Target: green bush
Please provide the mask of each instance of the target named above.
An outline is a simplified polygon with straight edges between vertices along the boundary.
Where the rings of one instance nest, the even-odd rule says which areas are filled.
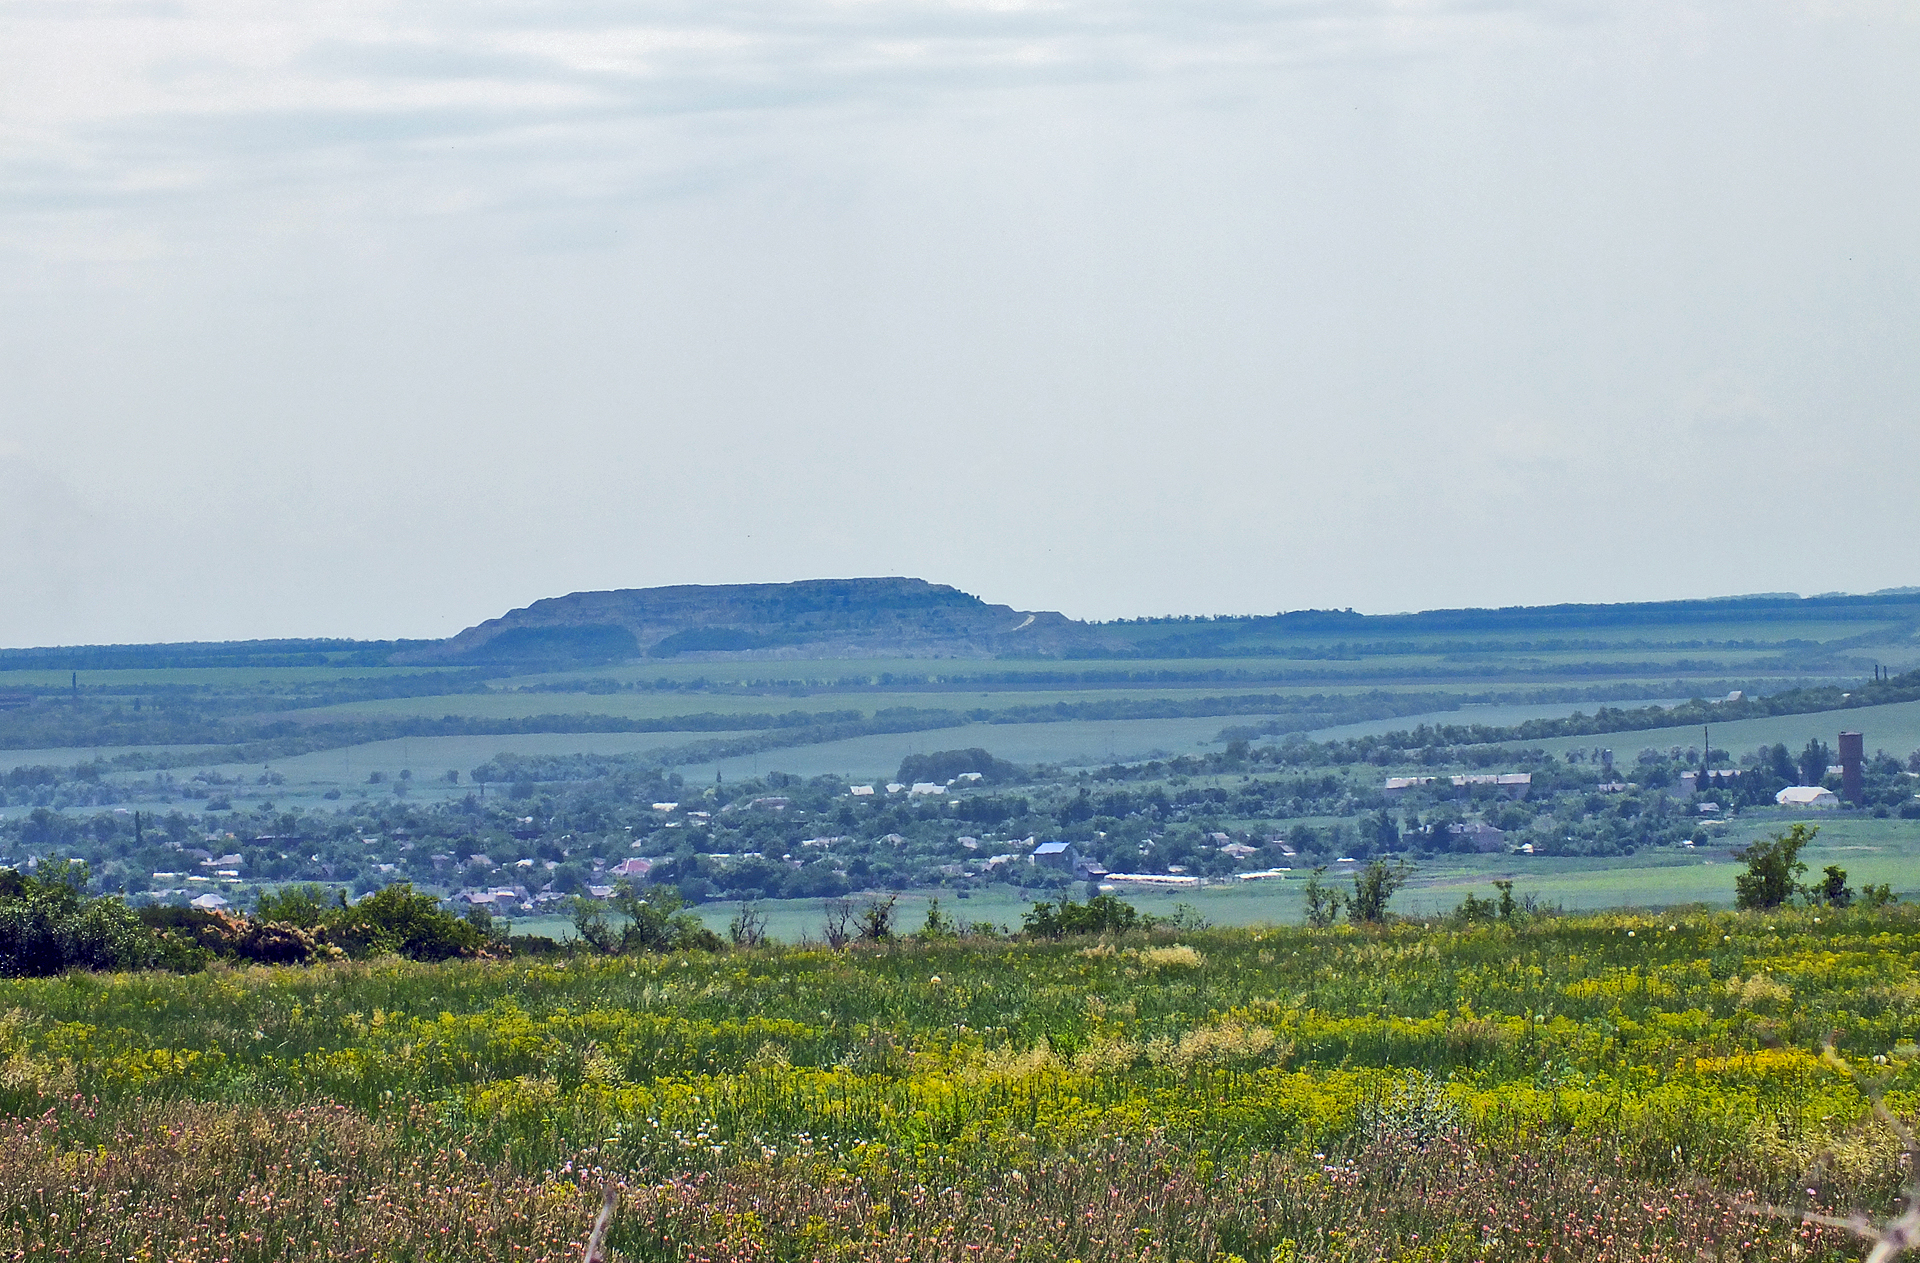
[[[1135,907],[1113,895],[1103,894],[1094,897],[1084,904],[1077,904],[1068,896],[1057,903],[1042,901],[1033,905],[1023,918],[1023,931],[1031,937],[1056,939],[1068,936],[1123,932],[1148,927],[1151,919],[1142,918]]]
[[[623,879],[609,904],[577,896],[571,901],[571,914],[579,939],[592,949],[607,953],[669,952],[683,950],[719,951],[723,946],[722,940],[692,913],[683,909],[682,897],[674,886],[658,885],[642,889]],[[614,915],[625,919],[625,925],[616,929]]]
[[[231,913],[153,904],[137,911],[140,922],[159,936],[165,949],[183,966],[197,965],[214,958],[261,964],[303,964],[318,959],[338,958],[343,952],[323,942],[308,928],[258,918],[251,920]]]
[[[385,888],[354,905],[329,913],[321,928],[321,939],[357,958],[393,954],[416,960],[432,961],[484,955],[489,942],[486,935],[476,927],[449,914],[433,896],[415,893],[409,883],[399,883]]]
[[[169,963],[163,946],[118,897],[87,897],[88,870],[83,864],[50,863],[37,876],[0,870],[0,975],[15,977],[46,976],[74,969],[115,970],[146,968]]]

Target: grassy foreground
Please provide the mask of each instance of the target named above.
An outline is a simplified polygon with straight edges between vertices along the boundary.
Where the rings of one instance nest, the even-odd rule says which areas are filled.
[[[1407,921],[1383,929],[1170,931],[1116,941],[899,943],[854,949],[531,962],[383,963],[62,978],[0,983],[0,1258],[221,1259],[577,1259],[607,1183],[619,1191],[608,1244],[617,1258],[656,1260],[1551,1260],[1859,1258],[1848,1234],[1740,1212],[1738,1198],[1886,1210],[1908,1174],[1897,1140],[1871,1117],[1859,1083],[1820,1062],[1827,1037],[1908,1114],[1920,1083],[1920,912],[1898,909],[1582,916],[1453,928]]]

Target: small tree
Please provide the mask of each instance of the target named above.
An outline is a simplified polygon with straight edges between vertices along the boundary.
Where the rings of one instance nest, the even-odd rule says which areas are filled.
[[[1827,865],[1823,871],[1823,880],[1818,892],[1820,900],[1830,906],[1837,908],[1845,908],[1850,906],[1854,899],[1854,893],[1847,883],[1847,872],[1836,865]]]
[[[766,917],[748,900],[742,900],[736,914],[729,924],[729,939],[735,948],[751,948],[763,946],[768,938]]]
[[[1406,883],[1409,867],[1403,862],[1389,866],[1383,859],[1375,859],[1353,878],[1354,891],[1348,903],[1348,917],[1354,924],[1376,924],[1386,921],[1387,906],[1394,892]]]
[[[706,928],[693,912],[685,910],[679,889],[669,885],[657,885],[641,890],[623,878],[617,885],[611,904],[628,921],[618,938],[619,949],[626,952],[662,952],[682,950],[717,950],[722,946],[718,936]]]
[[[860,938],[872,942],[890,942],[894,937],[893,923],[896,898],[890,895],[883,898],[876,896],[869,899],[858,911],[856,921]]]
[[[618,949],[619,938],[614,931],[611,918],[604,903],[594,898],[576,895],[569,900],[568,910],[578,938],[594,951],[611,953]]]
[[[925,940],[937,940],[955,937],[959,931],[954,921],[942,912],[938,898],[934,898],[930,902],[924,923],[916,937]]]
[[[1799,891],[1798,876],[1806,870],[1806,864],[1798,859],[1799,853],[1816,835],[1818,829],[1798,822],[1783,833],[1777,833],[1734,853],[1734,857],[1747,863],[1747,872],[1735,876],[1736,906],[1742,909],[1766,910],[1782,906]]]
[[[1494,884],[1499,893],[1497,909],[1500,920],[1512,920],[1518,907],[1513,896],[1513,880],[1496,880]]]
[[[352,906],[330,914],[323,930],[327,941],[356,957],[395,954],[426,961],[479,955],[487,945],[487,938],[479,929],[445,911],[435,897],[415,892],[408,882],[385,887]]]
[[[1338,918],[1345,901],[1343,894],[1322,880],[1327,867],[1323,865],[1315,868],[1309,878],[1304,891],[1307,924],[1316,928],[1327,928]]]
[[[845,946],[854,936],[853,926],[854,912],[851,901],[843,898],[825,901],[823,935],[829,946],[837,950]]]
[[[1057,903],[1043,901],[1034,904],[1023,917],[1023,932],[1035,938],[1059,938],[1068,936],[1127,932],[1139,928],[1147,928],[1149,922],[1141,916],[1133,905],[1110,894],[1101,894],[1080,905],[1066,897]]]
[[[283,924],[309,930],[320,925],[333,910],[343,906],[326,888],[316,883],[283,886],[276,891],[260,891],[256,903],[256,918],[263,922]]]

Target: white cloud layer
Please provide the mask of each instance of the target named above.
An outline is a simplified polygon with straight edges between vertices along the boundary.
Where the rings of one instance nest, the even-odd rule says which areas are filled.
[[[440,635],[524,601],[577,588],[907,572],[1075,615],[1593,600],[1911,584],[1920,259],[1916,234],[1920,21],[1897,4],[1404,2],[511,4],[44,3],[0,3],[0,584],[0,644],[300,634]]]

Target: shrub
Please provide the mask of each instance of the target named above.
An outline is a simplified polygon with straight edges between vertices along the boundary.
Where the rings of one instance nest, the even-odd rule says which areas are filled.
[[[1023,929],[1029,936],[1056,939],[1066,936],[1124,932],[1138,928],[1147,928],[1148,923],[1132,905],[1112,895],[1103,894],[1094,897],[1084,904],[1076,904],[1069,896],[1056,903],[1045,901],[1035,903],[1023,918]]]
[[[330,914],[323,928],[323,939],[354,957],[395,954],[426,961],[486,955],[487,937],[478,929],[446,912],[432,896],[415,893],[408,882],[386,887],[349,908]]]
[[[310,929],[320,926],[330,914],[345,906],[323,886],[310,884],[285,886],[276,892],[260,892],[256,902],[256,915],[261,920]]]
[[[642,890],[623,879],[617,886],[610,904],[577,896],[572,900],[571,913],[579,938],[595,951],[606,953],[669,952],[683,950],[719,951],[724,943],[692,913],[684,910],[680,891],[669,885],[656,885]],[[626,925],[615,928],[614,913],[624,918]]]
[[[1309,925],[1318,928],[1327,928],[1338,918],[1345,901],[1344,895],[1331,887],[1322,880],[1327,867],[1323,865],[1315,868],[1309,878],[1304,891],[1305,917]]]
[[[1406,881],[1411,868],[1403,862],[1389,866],[1384,860],[1375,859],[1353,878],[1354,891],[1348,903],[1348,918],[1356,924],[1377,924],[1386,921],[1388,903],[1393,895]]]
[[[138,910],[138,920],[170,945],[181,962],[199,963],[211,958],[266,964],[303,964],[318,959],[337,959],[343,954],[340,949],[321,942],[310,929],[284,923],[252,920],[222,911],[155,905]]]
[[[164,963],[164,948],[118,897],[88,898],[84,892],[89,870],[82,864],[49,863],[36,876],[0,870],[0,974],[17,977],[54,975],[71,969],[116,970],[147,968]]]

